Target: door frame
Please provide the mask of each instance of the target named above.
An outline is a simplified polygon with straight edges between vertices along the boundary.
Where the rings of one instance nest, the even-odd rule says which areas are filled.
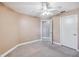
[[[42,21],[50,21],[51,22],[50,26],[51,24],[50,31],[51,35],[50,33],[51,37],[50,35],[51,43],[53,42],[52,34],[53,36],[53,28],[52,30],[53,26],[52,28],[53,24],[52,19],[48,19],[50,20],[40,20],[40,37],[42,41]],[[46,38],[46,37],[45,36],[45,38]]]
[[[61,32],[63,32],[61,31],[61,24],[63,24],[61,22],[62,19],[61,19],[63,16],[60,16],[60,44],[63,45],[62,43],[61,35],[62,35]],[[76,16],[76,21],[77,21],[77,34],[78,34],[78,14],[69,15],[69,16]],[[79,49],[78,49],[78,35],[77,35],[77,43],[76,44],[77,45],[76,48],[74,48],[74,49],[76,49],[77,51],[79,51]],[[68,16],[68,15],[64,15],[64,16]],[[72,49],[73,49],[73,48]]]

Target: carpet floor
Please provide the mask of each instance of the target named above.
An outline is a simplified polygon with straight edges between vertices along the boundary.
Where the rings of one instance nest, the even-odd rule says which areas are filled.
[[[55,44],[50,44],[50,42],[44,41],[40,41],[38,42],[37,42],[25,45],[21,46],[17,48],[6,56],[7,57],[79,57],[79,52],[75,51],[75,50],[64,46],[60,46]]]

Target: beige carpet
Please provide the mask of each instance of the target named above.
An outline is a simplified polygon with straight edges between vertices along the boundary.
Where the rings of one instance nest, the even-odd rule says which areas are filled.
[[[6,57],[76,57],[77,56],[78,58],[79,54],[78,52],[74,50],[63,46],[59,46],[54,44],[53,45],[49,43],[51,42],[42,41],[38,41],[40,42],[37,42],[30,44],[22,46],[19,47],[12,52],[7,55]]]

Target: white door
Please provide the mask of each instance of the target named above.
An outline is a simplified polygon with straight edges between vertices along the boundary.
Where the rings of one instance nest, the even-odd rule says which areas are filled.
[[[51,41],[52,43],[52,20],[42,20],[41,23],[41,37],[43,41]]]
[[[77,49],[77,40],[78,36],[77,27],[77,15],[70,15],[68,16],[62,16],[60,20],[60,40],[62,45],[75,49]]]

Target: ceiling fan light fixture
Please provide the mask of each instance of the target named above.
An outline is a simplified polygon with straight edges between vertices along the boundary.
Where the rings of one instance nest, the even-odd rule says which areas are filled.
[[[40,15],[44,15],[42,16],[46,15],[50,15],[51,13],[47,11],[45,11]]]

